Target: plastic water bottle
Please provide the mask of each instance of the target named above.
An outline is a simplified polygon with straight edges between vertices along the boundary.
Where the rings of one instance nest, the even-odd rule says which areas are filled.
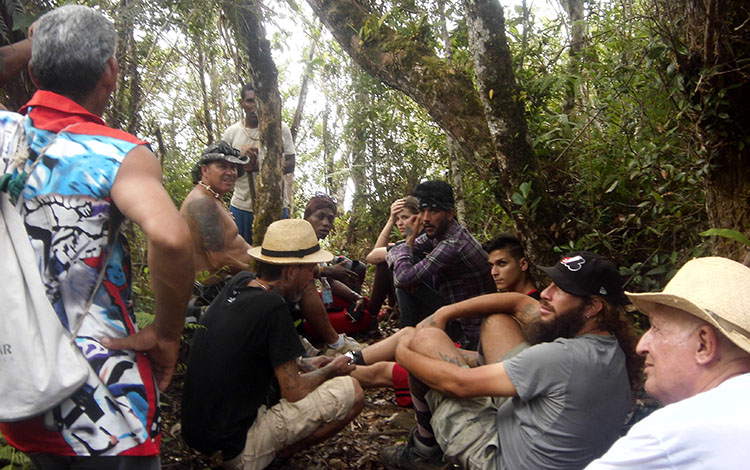
[[[321,294],[322,300],[324,304],[327,308],[332,307],[333,303],[333,298],[332,289],[329,282],[328,282],[326,277],[320,277],[321,285]]]

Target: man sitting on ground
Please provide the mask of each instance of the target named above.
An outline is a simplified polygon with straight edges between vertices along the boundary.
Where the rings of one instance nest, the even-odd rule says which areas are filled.
[[[750,268],[731,260],[718,257],[697,258],[686,263],[660,293],[627,294],[638,310],[649,315],[651,326],[638,343],[637,352],[645,357],[645,391],[666,406],[633,426],[626,436],[617,441],[605,455],[588,465],[587,470],[642,469],[716,469],[735,470],[746,469],[750,460],[750,451],[746,439],[750,431],[750,336]]]
[[[541,299],[540,294],[530,275],[530,265],[524,253],[523,248],[518,238],[510,233],[503,233],[491,242],[486,243],[483,247],[488,254],[488,261],[491,267],[491,274],[498,292],[514,292],[523,293],[537,300]]]
[[[364,395],[357,381],[347,375],[355,368],[344,355],[333,359],[327,357],[303,358],[304,349],[298,338],[287,304],[299,300],[304,289],[311,282],[317,263],[330,261],[333,255],[321,249],[311,225],[304,220],[286,219],[270,224],[261,246],[250,249],[250,255],[258,261],[257,279],[245,272],[234,275],[210,306],[200,322],[203,327],[196,330],[187,364],[182,406],[182,431],[185,441],[200,452],[223,460],[225,467],[233,469],[260,469],[270,464],[276,455],[287,455],[329,437],[348,423],[362,410]]]
[[[512,293],[491,294],[446,307],[438,324],[453,318],[452,311],[469,311],[481,315],[497,312],[515,312],[514,316],[495,314],[484,319],[481,335],[482,352],[488,364],[472,368],[443,330],[430,327],[407,331],[399,343],[396,353],[397,361],[411,373],[410,383],[418,420],[418,429],[412,432],[408,445],[384,448],[380,455],[387,468],[443,468],[442,457],[467,469],[491,468],[579,469],[603,452],[617,437],[631,404],[631,383],[637,375],[638,361],[632,350],[634,339],[623,310],[622,280],[613,263],[593,253],[581,252],[565,257],[554,267],[542,268],[553,281],[542,293],[540,303],[524,295]],[[420,406],[428,406],[433,415],[431,422],[420,421]],[[508,400],[489,397],[513,397]]]
[[[238,178],[244,174],[244,166],[249,159],[246,155],[240,156],[240,152],[224,141],[219,140],[205,149],[191,171],[194,187],[186,197],[180,209],[180,213],[188,224],[192,236],[195,255],[195,290],[199,305],[208,305],[222,288],[226,277],[249,268],[251,258],[247,251],[250,247],[240,235],[232,217],[224,201],[224,196],[232,191]]]
[[[412,405],[408,382],[408,372],[395,362],[395,351],[400,337],[406,330],[400,331],[381,341],[366,347],[359,352],[351,355],[357,368],[352,374],[364,388],[385,387],[394,387],[397,403],[401,406],[408,406]],[[539,292],[529,275],[530,264],[527,260],[520,241],[511,233],[503,233],[492,241],[485,244],[484,248],[487,252],[492,276],[499,292],[518,292],[539,300]],[[440,307],[431,320],[445,310],[449,311],[449,307]],[[470,316],[472,312],[461,312],[458,317]],[[465,355],[471,357],[472,353],[466,350]],[[452,308],[457,308],[460,304],[452,304]],[[476,364],[476,359],[472,358],[471,362]]]
[[[454,198],[452,186],[443,181],[436,180],[420,183],[412,194],[418,198],[420,214],[411,217],[407,223],[406,243],[393,247],[388,253],[386,259],[393,272],[402,326],[413,326],[441,306],[495,291],[485,251],[469,231],[455,220]],[[451,338],[460,343],[463,348],[475,350],[479,336],[480,318],[463,318],[450,327]],[[424,258],[416,260],[415,253],[427,253]]]

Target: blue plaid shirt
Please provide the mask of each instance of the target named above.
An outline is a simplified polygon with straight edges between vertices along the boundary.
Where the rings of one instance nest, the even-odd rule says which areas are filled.
[[[416,238],[413,248],[405,244],[394,246],[387,254],[387,263],[393,269],[395,287],[404,287],[423,282],[434,287],[448,304],[453,303],[484,294],[496,292],[496,287],[491,276],[487,253],[482,248],[480,244],[467,229],[454,220],[441,240],[430,238],[425,233]],[[463,330],[464,338],[460,341],[462,345],[476,345],[479,337],[481,318],[460,318],[460,322]],[[422,259],[416,259],[414,253],[427,253]]]

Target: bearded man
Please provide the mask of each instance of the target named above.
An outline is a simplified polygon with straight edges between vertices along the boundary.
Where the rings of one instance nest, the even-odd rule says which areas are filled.
[[[445,460],[467,469],[579,469],[597,457],[617,438],[631,404],[631,388],[640,365],[634,351],[635,337],[624,313],[623,281],[613,263],[593,253],[581,252],[564,257],[556,266],[542,268],[553,280],[542,293],[540,302],[519,293],[501,293],[486,295],[444,307],[414,330],[403,334],[396,351],[396,360],[411,373],[410,386],[413,397],[423,397],[432,415],[430,423],[420,423],[412,433],[408,445],[389,447],[380,452],[386,468],[443,468]],[[487,365],[473,366],[442,329],[447,322],[466,314],[485,317],[481,328],[480,351]],[[414,400],[418,418],[421,411]]]

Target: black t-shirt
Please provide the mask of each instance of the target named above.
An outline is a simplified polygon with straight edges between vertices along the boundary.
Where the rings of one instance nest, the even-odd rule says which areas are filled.
[[[295,359],[304,354],[285,301],[280,295],[247,285],[253,277],[250,273],[242,272],[233,277],[215,299],[204,314],[191,344],[184,385],[182,405],[182,434],[185,441],[196,450],[209,455],[221,449],[225,459],[233,458],[241,452],[245,444],[247,431],[255,419],[258,407],[264,403],[271,383],[275,380],[274,367]]]

